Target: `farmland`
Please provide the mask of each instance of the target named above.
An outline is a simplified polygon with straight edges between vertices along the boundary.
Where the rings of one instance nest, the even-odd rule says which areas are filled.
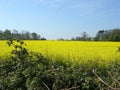
[[[27,49],[30,51],[39,52],[44,56],[48,58],[49,58],[54,61],[55,60],[62,60],[66,62],[68,61],[70,62],[77,63],[75,62],[80,63],[87,63],[89,61],[96,61],[102,64],[109,63],[110,61],[110,63],[115,60],[120,60],[120,53],[118,52],[117,51],[119,46],[120,48],[120,42],[88,42],[72,41],[34,41],[30,40],[32,41],[25,41]],[[6,43],[6,41],[0,41],[0,57],[3,57],[9,54],[9,52],[13,49],[9,47],[8,47]]]

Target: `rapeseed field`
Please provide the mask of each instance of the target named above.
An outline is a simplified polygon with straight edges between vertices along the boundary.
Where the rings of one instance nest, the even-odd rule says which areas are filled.
[[[118,49],[120,46],[120,42],[90,42],[74,41],[37,41],[31,40],[29,41],[25,41],[27,49],[30,51],[39,52],[44,56],[48,58],[49,58],[54,61],[55,60],[62,60],[66,62],[80,63],[95,62],[99,62],[100,64],[111,63],[116,60],[120,60],[120,52],[119,54]],[[6,41],[0,41],[0,57],[4,57],[11,54],[8,53],[13,49],[9,47],[8,47],[6,43]]]

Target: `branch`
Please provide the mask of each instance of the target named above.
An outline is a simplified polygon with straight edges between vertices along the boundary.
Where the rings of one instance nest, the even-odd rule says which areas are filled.
[[[66,89],[68,88],[64,89],[60,89],[63,90],[70,90],[79,88],[81,86],[76,86],[78,87],[73,87]]]
[[[100,78],[94,69],[92,71],[95,75],[102,83],[108,87],[113,90],[118,90],[112,87],[102,79]]]
[[[43,83],[45,87],[49,90],[50,90],[48,86],[44,83]]]
[[[112,79],[120,85],[120,82],[112,76],[111,72],[107,71],[109,75],[110,75]]]

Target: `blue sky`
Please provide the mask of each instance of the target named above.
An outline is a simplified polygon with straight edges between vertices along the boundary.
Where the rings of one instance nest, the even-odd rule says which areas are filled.
[[[40,34],[42,36],[46,37],[47,39],[68,38],[70,39],[72,37],[78,36],[83,32],[87,32],[90,36],[94,36],[97,32],[99,30],[103,29],[107,29],[120,28],[120,0],[0,0],[0,29],[2,30],[9,29],[13,30],[14,29],[21,31],[25,31],[36,32]]]

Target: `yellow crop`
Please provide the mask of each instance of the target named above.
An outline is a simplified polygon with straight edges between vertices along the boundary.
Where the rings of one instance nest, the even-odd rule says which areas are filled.
[[[51,59],[52,60],[63,60],[67,62],[67,61],[81,63],[87,62],[94,61],[98,62],[102,64],[103,63],[111,62],[115,60],[120,60],[120,53],[118,52],[117,51],[119,46],[120,48],[120,42],[88,42],[72,41],[34,41],[30,40],[32,41],[25,41],[26,44],[29,51],[33,51],[42,53],[42,55]],[[0,41],[0,57],[2,57],[8,55],[9,53],[12,49],[7,46],[6,41]]]

